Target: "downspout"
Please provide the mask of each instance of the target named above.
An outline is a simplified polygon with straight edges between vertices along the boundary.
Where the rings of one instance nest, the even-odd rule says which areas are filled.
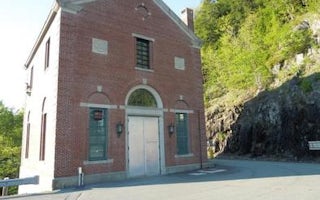
[[[203,169],[203,162],[202,147],[202,142],[201,131],[200,116],[200,110],[198,110],[198,127],[199,139],[200,155],[200,169]]]

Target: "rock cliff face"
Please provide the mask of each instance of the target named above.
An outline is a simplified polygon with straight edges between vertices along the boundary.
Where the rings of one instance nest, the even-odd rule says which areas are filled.
[[[215,140],[216,152],[220,152],[224,150],[227,152],[241,154],[251,154],[252,156],[269,155],[275,155],[291,157],[297,159],[316,154],[308,151],[308,141],[313,140],[320,140],[320,73],[316,73],[304,78],[294,78],[273,91],[265,91],[261,93],[253,99],[245,103],[242,107],[227,110],[221,109],[207,117],[211,120],[211,134],[211,138]],[[225,137],[218,136],[225,133]]]
[[[233,135],[229,138],[230,142],[228,148],[229,152],[250,153],[253,155],[272,154],[278,154],[292,156],[299,158],[309,155],[308,145],[308,141],[313,140],[320,140],[320,74],[317,73],[305,78],[295,78],[284,84],[279,88],[273,91],[267,91],[262,93],[244,105],[243,111],[236,122],[232,126]],[[304,86],[304,82],[310,84],[309,86]]]

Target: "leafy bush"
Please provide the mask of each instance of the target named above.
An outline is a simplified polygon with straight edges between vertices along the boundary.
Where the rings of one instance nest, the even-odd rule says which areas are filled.
[[[283,50],[283,53],[287,59],[299,53],[303,53],[307,52],[308,48],[310,48],[311,47],[313,42],[311,29],[310,31],[309,29],[306,30],[299,30],[291,32],[289,34],[286,40],[285,41],[285,46]]]
[[[210,106],[210,101],[214,98],[219,98],[233,91],[252,91],[252,97],[258,91],[268,89],[276,78],[271,69],[275,65],[291,58],[300,53],[305,53],[310,47],[314,45],[311,31],[308,27],[300,28],[296,28],[305,20],[302,16],[309,12],[313,12],[317,13],[316,9],[320,2],[320,0],[301,1],[277,0],[264,1],[258,0],[249,1],[245,0],[222,0],[216,1],[204,0],[196,16],[195,25],[197,34],[204,42],[204,46],[202,49],[202,57],[205,80],[205,94],[206,106]],[[291,74],[282,73],[283,78],[291,77]],[[293,69],[286,72],[294,71]]]

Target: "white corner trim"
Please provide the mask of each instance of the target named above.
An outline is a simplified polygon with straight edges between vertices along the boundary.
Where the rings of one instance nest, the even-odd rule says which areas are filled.
[[[93,2],[97,0],[79,0],[72,3],[75,4],[83,4]]]
[[[65,12],[72,14],[77,14],[80,10],[81,12],[82,7],[81,7],[77,5],[73,5],[75,6],[70,7],[72,6],[66,6],[62,7],[62,11]]]
[[[60,5],[61,5],[63,11],[73,14],[78,14],[76,13],[80,12],[84,7],[83,3],[84,4],[90,3],[95,1],[97,0],[77,0],[73,1],[60,1]]]
[[[81,102],[80,105],[80,107],[84,107],[97,108],[101,108],[112,109],[116,109],[119,107],[116,105],[100,104],[85,103]]]
[[[200,50],[201,49],[201,45],[196,44],[192,44],[194,45],[191,45],[191,48],[199,49]]]

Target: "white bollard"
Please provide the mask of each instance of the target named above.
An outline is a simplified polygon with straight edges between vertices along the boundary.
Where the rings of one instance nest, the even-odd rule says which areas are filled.
[[[82,167],[79,167],[78,170],[78,186],[80,187],[84,186],[84,173],[82,171]]]

